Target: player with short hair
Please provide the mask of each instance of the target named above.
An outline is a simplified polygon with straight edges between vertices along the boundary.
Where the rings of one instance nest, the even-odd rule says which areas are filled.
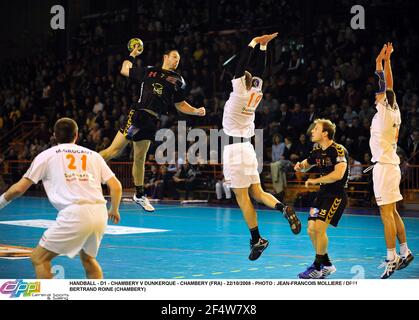
[[[382,220],[384,227],[384,232],[387,249],[387,256],[385,262],[379,267],[386,267],[381,276],[382,280],[388,278],[397,270],[405,268],[411,263],[414,258],[407,245],[405,226],[397,210],[396,202],[401,200],[400,185],[401,176],[399,164],[400,164],[400,159],[396,153],[399,129],[401,124],[401,114],[396,100],[396,96],[393,90],[393,79],[391,65],[391,55],[393,51],[392,43],[385,44],[376,59],[376,69],[375,73],[378,78],[378,83],[379,87],[376,96],[376,106],[377,112],[373,118],[371,125],[371,130],[370,147],[372,155],[372,160],[375,164],[373,168],[373,185],[376,202],[379,207]],[[396,236],[400,244],[400,257],[396,251]],[[383,59],[384,61],[384,71],[383,68]]]
[[[141,53],[137,44],[130,54],[128,59],[124,60],[121,70],[122,75],[131,79],[138,85],[139,94],[139,98],[138,102],[132,105],[126,121],[117,133],[111,145],[106,149],[101,151],[100,155],[107,161],[119,156],[131,140],[132,140],[134,152],[134,161],[132,169],[132,173],[136,190],[132,200],[140,205],[145,210],[151,212],[155,210],[145,195],[144,188],[145,159],[152,140],[154,140],[160,115],[165,115],[169,113],[172,105],[175,105],[176,109],[183,113],[191,115],[201,116],[205,116],[205,107],[195,108],[185,101],[185,91],[186,84],[181,75],[176,72],[180,59],[179,51],[171,49],[164,52],[163,57],[163,63],[162,67],[149,66],[147,67],[138,67],[135,62],[135,58]]]
[[[87,278],[99,279],[103,277],[102,269],[96,259],[100,244],[106,228],[108,218],[116,224],[120,219],[119,208],[122,192],[121,184],[99,154],[88,149],[75,144],[78,137],[78,127],[74,120],[67,118],[60,118],[54,126],[54,134],[58,145],[48,149],[39,154],[33,161],[30,167],[19,182],[10,187],[0,198],[0,210],[13,200],[22,195],[34,184],[41,180],[51,204],[59,211],[56,219],[57,224],[49,228],[43,235],[38,245],[31,254],[31,258],[37,278],[42,279],[52,278],[51,267],[51,260],[59,255],[66,255],[72,258],[79,253]],[[106,183],[110,190],[111,200],[111,206],[109,212],[106,207],[106,201],[102,193],[101,183]]]
[[[348,161],[348,153],[344,146],[334,142],[334,137],[336,129],[336,125],[329,120],[325,119],[317,119],[314,123],[314,127],[311,131],[311,138],[312,142],[316,143],[308,158],[296,164],[294,170],[305,172],[316,166],[320,171],[320,177],[315,179],[310,178],[306,181],[305,186],[316,185],[320,184],[320,189],[318,192],[310,211],[308,219],[308,227],[307,231],[309,235],[316,253],[314,263],[303,272],[298,275],[301,279],[315,279],[324,278],[336,271],[336,267],[331,262],[328,255],[328,244],[327,229],[329,225],[337,226],[347,204],[347,198],[346,191],[349,172]]]
[[[255,111],[263,96],[262,89],[264,68],[266,64],[266,51],[268,42],[277,37],[277,33],[254,38],[241,54],[235,70],[235,75],[232,81],[233,90],[224,107],[223,122],[224,133],[229,137],[229,145],[224,146],[223,157],[223,171],[226,184],[232,188],[251,234],[250,243],[251,249],[249,260],[256,260],[268,246],[269,242],[261,237],[259,231],[256,211],[251,201],[250,197],[257,201],[282,212],[289,222],[293,233],[298,234],[301,229],[301,224],[292,208],[283,204],[272,195],[264,191],[261,187],[256,154],[250,140],[255,134],[254,127]],[[254,48],[259,44],[264,57],[256,61],[257,65],[253,75],[247,70]]]

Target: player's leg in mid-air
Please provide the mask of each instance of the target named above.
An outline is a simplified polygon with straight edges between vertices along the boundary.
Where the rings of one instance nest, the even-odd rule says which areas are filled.
[[[154,207],[150,203],[148,199],[145,194],[144,186],[145,164],[146,157],[150,146],[151,142],[150,140],[143,140],[139,141],[133,141],[134,153],[134,161],[132,169],[132,173],[134,182],[136,189],[133,199],[136,203],[140,204],[145,211],[152,212],[154,211]]]
[[[294,234],[299,234],[301,230],[301,223],[296,214],[294,209],[290,206],[285,205],[277,199],[271,194],[264,191],[262,188],[260,183],[250,185],[249,193],[251,197],[256,201],[263,204],[268,207],[274,209],[281,211],[290,224],[291,230]]]
[[[134,183],[136,190],[133,196],[133,200],[138,204],[146,211],[151,212],[155,211],[154,206],[153,208],[145,194],[144,187],[144,177],[146,156],[152,140],[155,136],[157,119],[147,112],[143,110],[139,110],[131,109],[125,122],[117,133],[110,147],[100,152],[101,156],[107,161],[121,154],[121,153],[131,140],[133,143],[134,155],[132,172]]]
[[[235,193],[236,199],[241,210],[244,218],[249,229],[251,236],[250,244],[251,250],[249,257],[249,260],[255,260],[259,258],[262,253],[269,245],[269,241],[261,237],[259,231],[257,218],[257,214],[249,195],[249,188],[233,188],[233,192]]]
[[[99,154],[103,157],[105,161],[109,161],[119,156],[123,151],[127,145],[128,145],[129,141],[122,133],[118,131],[113,141],[109,147],[99,152]]]

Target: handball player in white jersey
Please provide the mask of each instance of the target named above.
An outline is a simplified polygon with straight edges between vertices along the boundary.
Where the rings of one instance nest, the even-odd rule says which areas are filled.
[[[375,164],[373,170],[373,180],[374,192],[377,204],[379,207],[384,229],[385,238],[387,249],[387,257],[385,262],[380,266],[386,268],[380,277],[383,279],[388,278],[397,270],[403,269],[409,265],[414,258],[407,245],[405,227],[396,207],[396,203],[402,199],[399,186],[401,178],[400,167],[399,168],[400,160],[396,152],[399,129],[401,124],[401,114],[396,100],[396,96],[393,90],[393,81],[390,57],[393,50],[392,43],[387,43],[381,51],[376,60],[376,75],[378,76],[379,88],[376,94],[376,106],[377,112],[372,120],[371,129],[370,147],[372,155],[372,160]],[[396,251],[396,236],[400,244],[400,256]],[[384,59],[384,71],[382,62]]]
[[[41,180],[50,202],[59,211],[56,220],[56,224],[45,231],[38,245],[31,254],[31,259],[35,269],[36,277],[40,279],[47,279],[52,278],[51,267],[51,260],[58,255],[66,255],[72,258],[79,253],[87,278],[96,279],[103,278],[102,270],[96,259],[99,247],[107,225],[108,218],[115,223],[120,222],[119,205],[121,200],[122,188],[120,183],[102,157],[97,153],[88,149],[75,144],[78,137],[78,127],[74,120],[67,118],[62,118],[57,121],[54,127],[54,133],[58,145],[46,150],[38,155],[20,181],[15,184],[0,197],[0,210],[16,198],[24,194],[31,186]],[[110,189],[111,199],[111,207],[108,213],[105,199],[102,193],[101,183],[106,183]]]
[[[262,78],[266,62],[266,51],[268,42],[277,37],[277,33],[269,35],[264,35],[253,39],[240,55],[232,82],[233,90],[224,107],[223,122],[223,129],[229,140],[229,144],[225,146],[223,153],[223,171],[226,182],[233,190],[251,234],[250,244],[251,248],[249,260],[257,260],[270,243],[261,237],[259,232],[256,212],[250,197],[258,202],[282,212],[289,222],[293,233],[298,234],[301,230],[301,224],[292,208],[283,204],[270,194],[265,192],[261,187],[256,154],[250,140],[254,133],[254,127],[255,111],[262,98]],[[247,70],[254,49],[259,43],[262,59],[257,59],[253,77]]]

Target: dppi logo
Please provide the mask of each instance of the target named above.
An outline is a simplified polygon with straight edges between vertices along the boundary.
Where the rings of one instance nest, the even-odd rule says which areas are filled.
[[[35,293],[40,293],[40,282],[25,282],[22,280],[18,280],[14,281],[9,281],[4,283],[0,288],[0,293],[5,294],[10,294],[10,298],[16,298],[23,294],[23,297],[29,297],[33,295]]]

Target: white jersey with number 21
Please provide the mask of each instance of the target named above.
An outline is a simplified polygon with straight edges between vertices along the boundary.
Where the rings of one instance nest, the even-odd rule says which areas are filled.
[[[27,171],[24,176],[36,183],[41,180],[50,201],[56,209],[61,210],[73,204],[106,204],[102,191],[101,184],[106,182],[114,176],[114,174],[101,156],[97,153],[81,146],[74,144],[60,144],[44,151],[36,157]]]
[[[233,91],[231,93],[224,107],[223,122],[223,130],[228,136],[250,138],[255,135],[254,128],[255,111],[261,101],[263,96],[262,89],[262,79],[255,77],[253,79],[253,84],[250,90],[246,90],[245,80],[245,76],[232,80]]]

